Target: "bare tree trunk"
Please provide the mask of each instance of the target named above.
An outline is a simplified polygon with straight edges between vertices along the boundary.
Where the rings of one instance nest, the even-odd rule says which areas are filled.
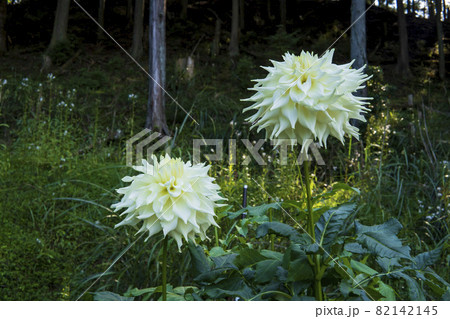
[[[440,0],[436,0],[436,25],[438,41],[439,59],[439,76],[442,81],[445,77],[445,58],[443,42],[444,35],[443,34],[443,28],[441,18],[441,10],[442,12]]]
[[[144,14],[145,0],[136,0],[135,3],[134,15],[133,34],[133,39],[131,51],[131,55],[136,59],[142,58],[143,52],[143,24]]]
[[[442,15],[442,21],[446,21],[446,5],[445,0],[442,0],[442,9],[441,7]]]
[[[409,66],[408,38],[406,22],[404,11],[403,0],[396,0],[397,6],[398,20],[399,34],[400,50],[398,58],[397,71],[400,76],[406,78],[410,76],[411,74]]]
[[[54,23],[53,31],[49,47],[51,49],[58,43],[63,42],[67,40],[67,32],[69,13],[70,4],[70,0],[58,0],[56,13]]]
[[[352,0],[351,5],[351,22],[352,26],[351,31],[351,59],[355,61],[352,66],[353,68],[358,69],[367,65],[366,35],[366,18],[364,13],[366,9],[366,4],[365,0]],[[362,89],[357,91],[354,95],[366,97],[367,95],[367,88]],[[359,126],[361,122],[355,119],[351,119],[350,123],[355,126]]]
[[[412,11],[414,17],[416,15],[415,6],[415,0],[412,0]]]
[[[127,0],[127,9],[126,14],[127,24],[130,26],[133,20],[133,0]]]
[[[210,10],[214,15],[216,19],[215,26],[215,30],[214,37],[212,45],[212,56],[214,57],[218,55],[220,50],[220,43],[221,29],[222,21],[216,13],[212,10]]]
[[[283,31],[286,31],[286,0],[280,0],[280,24]]]
[[[232,21],[231,38],[229,48],[229,53],[231,57],[235,57],[239,55],[239,0],[232,0]]]
[[[244,13],[245,9],[245,0],[240,0],[239,3],[240,6],[239,11],[239,15],[240,21],[239,25],[241,32],[244,30],[245,26],[245,17]]]
[[[267,13],[268,21],[271,21],[275,18],[272,16],[271,9],[271,0],[267,0]]]
[[[351,59],[355,61],[352,67],[358,69],[366,65],[367,65],[366,37],[366,19],[365,14],[363,14],[366,9],[366,4],[365,0],[352,0],[351,7],[351,22],[353,25],[351,29]]]
[[[431,21],[434,21],[435,17],[435,10],[433,0],[427,0],[428,4],[428,8],[429,18]]]
[[[165,80],[166,44],[165,46],[165,26],[166,4],[166,0],[151,0],[149,8],[150,9],[149,22],[150,29],[149,36],[150,37],[149,41],[150,45],[149,52],[149,67],[151,78],[149,81],[149,97],[147,109],[146,128],[147,128],[169,134],[169,130],[166,122],[164,94]]]
[[[352,0],[351,9],[351,22],[353,25],[351,29],[351,59],[355,61],[353,65],[354,68],[358,69],[362,67],[367,64],[366,41],[366,21],[365,14],[363,14],[366,9],[366,4],[365,0]]]
[[[99,0],[98,15],[98,22],[101,27],[98,28],[97,33],[97,39],[100,40],[104,39],[105,37],[103,30],[104,26],[104,17],[106,0]]]
[[[411,8],[411,0],[407,0],[407,9],[406,7],[407,14],[410,14]]]
[[[7,35],[5,30],[5,26],[7,15],[7,0],[0,0],[0,55],[2,55],[6,53],[7,49]]]
[[[188,0],[181,0],[182,9],[181,10],[181,18],[185,20],[186,18],[187,20],[187,12],[188,4]]]

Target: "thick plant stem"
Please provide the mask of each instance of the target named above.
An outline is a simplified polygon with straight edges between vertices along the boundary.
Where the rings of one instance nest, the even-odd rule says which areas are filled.
[[[313,213],[313,209],[311,192],[310,173],[310,164],[309,160],[304,162],[304,167],[305,183],[307,199],[308,221],[308,232],[312,238],[313,242],[316,242],[315,237],[315,227]],[[314,272],[315,276],[314,289],[315,297],[317,301],[323,301],[323,297],[321,280],[320,265],[320,257],[317,253],[313,256],[314,266]]]
[[[162,255],[163,253],[162,260],[162,300],[165,301],[167,300],[167,294],[166,290],[167,280],[167,251],[168,241],[168,237],[166,236],[163,241],[163,250]]]

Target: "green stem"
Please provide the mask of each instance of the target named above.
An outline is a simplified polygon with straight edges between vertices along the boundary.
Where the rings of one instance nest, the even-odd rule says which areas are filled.
[[[305,184],[307,199],[308,222],[308,231],[314,242],[315,242],[314,222],[313,213],[311,194],[310,177],[310,162],[305,160],[304,164]]]
[[[219,241],[218,228],[216,227],[214,227],[215,239],[215,246],[218,247],[219,247]]]
[[[168,237],[166,236],[163,241],[163,250],[162,270],[162,300],[165,301],[167,300],[166,283],[167,285],[167,251],[168,241]]]
[[[312,238],[313,242],[316,242],[315,237],[315,228],[313,212],[312,198],[311,194],[310,171],[310,162],[305,160],[304,164],[305,184],[307,199],[308,221],[308,232]],[[320,264],[320,257],[317,253],[313,255],[314,265],[314,272],[315,276],[314,289],[315,297],[317,301],[323,301],[323,297],[321,279],[322,275],[320,269],[321,269]]]
[[[270,246],[272,251],[274,251],[274,242],[275,236],[276,235],[272,234],[270,236]],[[273,214],[272,209],[269,209],[269,222],[272,222],[273,220]]]

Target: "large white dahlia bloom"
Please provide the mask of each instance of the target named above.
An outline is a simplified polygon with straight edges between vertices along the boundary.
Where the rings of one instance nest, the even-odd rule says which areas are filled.
[[[208,176],[209,167],[202,164],[193,165],[189,162],[185,163],[180,159],[176,159],[166,155],[165,157],[161,156],[159,161],[153,156],[153,165],[149,164],[146,160],[142,160],[143,165],[132,167],[143,174],[135,176],[126,176],[121,180],[132,183],[127,187],[121,188],[116,191],[123,196],[120,202],[112,205],[116,212],[126,207],[126,210],[121,215],[126,215],[125,219],[115,226],[143,224],[137,233],[149,231],[148,238],[161,231],[165,237],[169,235],[175,239],[180,250],[182,243],[182,237],[186,240],[195,238],[198,234],[202,240],[207,238],[206,231],[210,225],[218,226],[214,219],[215,215],[214,208],[221,205],[215,202],[223,199],[218,193],[220,187],[214,183],[214,178]]]
[[[332,135],[344,143],[344,136],[349,135],[359,138],[358,129],[350,124],[349,119],[365,120],[361,112],[369,111],[364,105],[368,104],[368,98],[354,96],[352,93],[359,89],[363,88],[362,84],[370,78],[363,73],[363,69],[350,69],[353,62],[342,65],[332,64],[333,50],[326,52],[321,58],[308,52],[303,52],[298,56],[288,53],[283,56],[284,62],[272,61],[273,67],[262,67],[270,73],[263,79],[254,80],[257,84],[248,90],[257,91],[252,97],[242,100],[254,102],[252,106],[248,107],[243,111],[256,110],[247,120],[253,123],[252,127],[258,127],[258,132],[266,128],[266,138],[295,140],[302,145],[302,151],[308,148],[308,141],[317,140],[320,146],[326,146],[328,136]]]

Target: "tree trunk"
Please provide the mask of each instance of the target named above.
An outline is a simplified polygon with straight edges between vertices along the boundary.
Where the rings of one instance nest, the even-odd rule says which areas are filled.
[[[7,15],[7,0],[0,0],[0,55],[2,55],[6,53],[7,49],[7,35],[5,30],[5,26]]]
[[[70,0],[58,0],[56,13],[54,23],[53,31],[49,47],[49,49],[53,49],[55,45],[59,43],[67,40],[67,32],[69,13],[70,4]]]
[[[232,0],[232,21],[231,38],[229,48],[229,53],[232,58],[233,58],[239,55],[239,0]]]
[[[415,8],[415,0],[412,0],[412,9],[411,7],[413,15],[415,18],[416,13]]]
[[[275,18],[272,16],[271,9],[271,0],[267,0],[267,14],[268,20],[269,22],[273,20]]]
[[[101,40],[105,38],[105,35],[103,31],[104,25],[104,20],[105,6],[106,0],[99,0],[98,15],[98,22],[101,27],[98,28],[97,33],[97,40]]]
[[[143,52],[143,24],[144,14],[145,0],[136,0],[135,3],[134,15],[133,34],[133,39],[131,51],[131,55],[136,59],[142,58]]]
[[[442,0],[442,6],[441,10],[442,14],[442,21],[446,21],[446,5],[445,0]]]
[[[187,18],[187,12],[188,4],[188,0],[181,0],[181,18],[184,20],[188,19]]]
[[[352,66],[353,68],[358,69],[367,65],[366,35],[366,18],[364,13],[366,9],[366,4],[365,0],[352,0],[351,5],[351,24],[353,24],[351,30],[351,59],[355,61]],[[367,96],[367,89],[363,88],[355,93],[356,96],[365,97]],[[361,122],[355,119],[351,119],[350,123],[355,126],[359,126]]]
[[[396,0],[397,6],[398,20],[399,36],[400,50],[398,58],[397,71],[400,76],[406,78],[410,76],[411,74],[409,66],[408,39],[407,28],[406,24],[406,20],[404,12],[403,0]]]
[[[408,15],[410,14],[411,8],[411,0],[407,0],[407,6],[406,10]]]
[[[427,0],[428,2],[428,7],[429,19],[432,21],[436,20],[435,19],[435,10],[433,1],[435,0]]]
[[[147,109],[146,128],[161,132],[169,135],[169,130],[166,122],[164,96],[165,76],[166,49],[165,40],[165,26],[166,4],[166,0],[151,0],[149,8],[150,9],[149,22],[150,31],[149,34],[149,42],[150,46],[149,51],[149,70],[152,78],[149,81],[149,96]]]
[[[355,61],[352,67],[358,69],[362,67],[367,64],[366,39],[366,18],[363,14],[366,9],[366,4],[365,0],[352,0],[351,7],[351,22],[353,25],[351,29],[351,59]],[[354,22],[359,18],[359,19],[355,24]]]
[[[240,0],[239,3],[240,6],[239,11],[239,17],[240,21],[239,23],[240,31],[242,32],[244,30],[245,26],[245,17],[244,13],[245,9],[245,0]]]
[[[280,23],[282,31],[286,31],[286,12],[287,8],[286,7],[286,0],[280,0]]]
[[[444,35],[443,34],[443,28],[441,18],[441,5],[440,0],[436,0],[436,25],[438,41],[439,59],[439,76],[442,81],[445,77],[445,58],[443,42]]]
[[[218,15],[214,12],[213,12],[216,18],[215,29],[214,37],[212,45],[212,52],[211,52],[214,57],[218,55],[220,50],[220,44],[221,28],[222,22]]]
[[[133,0],[127,0],[127,6],[126,17],[128,25],[131,25],[133,20]]]

